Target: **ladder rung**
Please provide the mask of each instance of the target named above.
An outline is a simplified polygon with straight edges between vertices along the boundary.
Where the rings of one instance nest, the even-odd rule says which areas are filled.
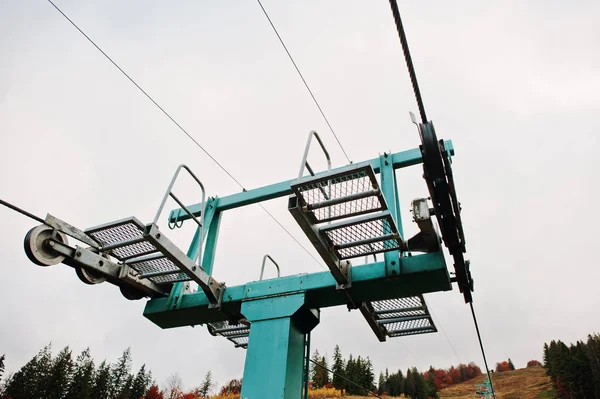
[[[360,192],[352,194],[347,196],[334,198],[312,204],[308,204],[305,208],[309,211],[326,207],[340,204],[373,196],[378,196],[381,191],[378,189],[372,189],[374,190]]]
[[[427,316],[419,315],[421,316],[400,317],[398,318],[389,318],[377,320],[378,325],[379,324],[386,324],[399,323],[412,321],[421,320],[427,320],[430,318]]]

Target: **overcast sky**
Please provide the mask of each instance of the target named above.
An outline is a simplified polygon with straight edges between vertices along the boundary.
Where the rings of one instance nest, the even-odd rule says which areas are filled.
[[[531,359],[541,360],[543,343],[552,339],[574,342],[600,330],[596,227],[600,220],[594,204],[598,197],[600,84],[600,5],[597,1],[399,2],[427,111],[440,137],[453,140],[456,150],[454,169],[475,285],[474,300],[490,365],[510,357],[519,368]],[[238,186],[165,117],[46,1],[0,1],[0,197],[43,217],[48,212],[82,229],[132,215],[150,222],[176,165],[186,163],[198,174],[211,196],[238,192]],[[255,1],[89,1],[57,0],[57,4],[188,130],[223,165],[248,189],[296,177],[307,132],[315,128],[325,139],[336,167],[347,163]],[[23,253],[23,237],[36,222],[0,207],[0,353],[7,353],[6,367],[14,372],[51,340],[55,352],[67,344],[77,353],[89,346],[95,358],[113,361],[130,345],[136,368],[146,362],[161,385],[171,373],[178,372],[188,388],[198,384],[209,369],[219,384],[242,376],[245,352],[224,339],[212,337],[204,327],[161,330],[142,316],[145,301],[127,302],[112,285],[85,286],[66,265],[43,268],[33,265]],[[263,1],[352,160],[358,161],[419,146],[419,138],[407,112],[417,110],[388,1]],[[330,356],[337,342],[344,354],[370,356],[376,369],[443,367],[472,360],[483,366],[469,310],[457,289],[425,296],[442,332],[379,343],[360,314],[341,307],[322,310],[320,325],[313,332],[311,345]],[[214,276],[230,286],[257,279],[263,254],[269,253],[280,263],[284,275],[320,271],[321,267],[255,205],[224,214]],[[418,166],[397,173],[406,234],[418,231],[408,213],[411,199],[428,195]],[[307,248],[311,246],[280,199],[264,204]],[[187,202],[199,202],[192,183],[183,181],[176,189]],[[193,230],[189,223],[172,237],[185,250]],[[325,167],[315,156],[316,169]]]

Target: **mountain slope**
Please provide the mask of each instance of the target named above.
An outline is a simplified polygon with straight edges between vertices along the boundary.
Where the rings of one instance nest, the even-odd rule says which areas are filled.
[[[492,373],[492,379],[496,393],[497,399],[532,399],[536,398],[551,399],[558,398],[549,377],[545,375],[545,368],[538,366],[499,373]],[[462,399],[471,399],[475,397],[475,384],[480,384],[484,380],[485,376],[481,376],[471,380],[445,388],[438,393],[441,399],[447,398]]]

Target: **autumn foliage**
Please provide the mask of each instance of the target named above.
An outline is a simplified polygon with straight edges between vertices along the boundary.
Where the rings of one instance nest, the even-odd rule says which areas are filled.
[[[481,374],[482,374],[481,369],[474,363],[472,362],[467,365],[461,363],[456,367],[453,366],[448,369],[437,369],[431,368],[423,374],[427,381],[430,374],[433,374],[433,381],[437,390],[462,382],[469,380]]]
[[[527,367],[529,367],[542,366],[540,362],[536,360],[531,360],[527,362]]]

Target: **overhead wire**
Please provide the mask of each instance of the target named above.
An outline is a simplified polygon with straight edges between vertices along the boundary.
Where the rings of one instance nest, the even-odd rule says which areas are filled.
[[[333,371],[321,364],[317,362],[312,359],[309,359],[309,361],[317,366],[318,366],[339,377],[355,386],[359,388],[370,395],[371,395],[380,399],[383,399],[379,396],[375,394],[366,388],[349,379],[342,375]]]
[[[353,163],[352,162],[338,137],[316,98],[303,75],[300,70],[282,38],[271,19],[263,5],[261,0],[257,0],[257,1],[269,23],[284,49],[307,90],[319,111],[321,115],[337,142],[348,162],[349,163]]]
[[[427,124],[427,118],[422,97],[418,83],[414,66],[410,52],[407,40],[399,10],[396,0],[389,0],[390,5],[397,30],[399,36],[410,77],[422,122]],[[486,356],[472,301],[469,303],[473,319],[476,329],[479,343],[482,353],[487,375],[491,386],[493,397],[496,398],[492,380],[491,378]],[[454,351],[454,349],[446,335],[446,337]]]
[[[436,321],[436,325],[439,327],[446,339],[446,340],[451,348],[460,365],[461,361],[456,351],[454,346],[447,335],[439,320],[434,313],[431,308],[432,307],[428,307],[428,309],[432,316],[435,320]]]
[[[403,50],[403,52],[408,69],[411,81],[422,121],[422,123],[426,123],[427,119],[423,102],[415,71],[406,36],[402,22],[398,6],[396,0],[389,0],[397,30]]]
[[[247,191],[240,181],[237,179],[212,155],[179,123],[146,91],[127,73],[93,40],[70,18],[51,0],[47,1],[74,27],[115,67],[142,93],[181,131],[219,167],[244,191]],[[257,204],[298,244],[321,268],[326,269],[308,249],[297,240],[288,229],[279,222],[261,203]]]
[[[482,354],[486,371],[488,378],[489,379],[493,397],[496,398],[495,392],[489,369],[485,352],[477,320],[472,302],[470,302],[470,307],[477,334]]]
[[[17,206],[0,199],[0,204],[1,204],[21,214],[39,222],[39,223],[46,224],[45,220]]]

